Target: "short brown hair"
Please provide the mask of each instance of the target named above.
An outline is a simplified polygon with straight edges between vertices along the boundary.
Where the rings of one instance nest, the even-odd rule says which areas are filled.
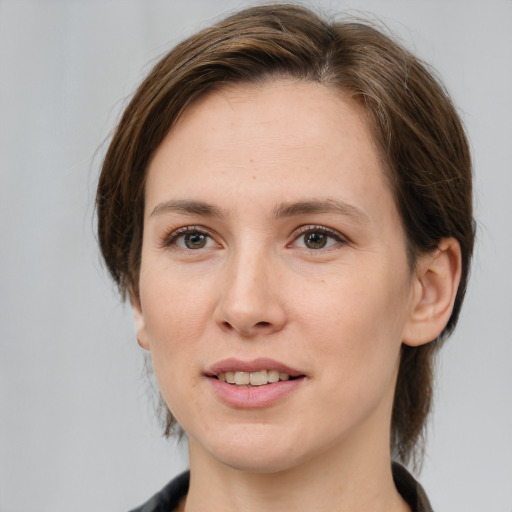
[[[391,442],[395,457],[406,462],[415,454],[423,434],[432,399],[434,353],[455,326],[465,293],[474,239],[474,223],[472,213],[472,189],[470,153],[462,124],[447,93],[428,67],[391,38],[367,23],[351,21],[328,22],[305,8],[287,4],[276,4],[246,9],[187,39],[162,58],[139,87],[119,122],[103,163],[97,193],[98,230],[100,247],[107,266],[122,295],[137,298],[141,253],[146,170],[150,157],[187,107],[207,91],[230,84],[245,83],[263,84],[268,80],[284,77],[325,84],[353,97],[365,107],[406,234],[409,260],[412,267],[418,255],[436,248],[442,237],[454,237],[460,244],[462,256],[462,275],[453,311],[446,327],[437,340],[419,347],[403,346],[392,415]],[[168,410],[166,435],[175,422]]]

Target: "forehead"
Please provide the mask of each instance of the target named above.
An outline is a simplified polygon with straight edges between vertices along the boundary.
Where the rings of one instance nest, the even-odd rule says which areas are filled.
[[[250,200],[262,187],[281,201],[302,199],[306,196],[324,196],[333,191],[344,199],[364,198],[370,188],[377,189],[377,197],[387,187],[378,152],[372,137],[367,116],[361,105],[330,87],[315,83],[280,80],[260,86],[248,85],[230,86],[207,93],[189,106],[154,154],[149,167],[146,194],[147,204],[189,195],[193,190],[194,198],[207,200],[214,190],[223,187],[225,201],[232,194]]]
[[[247,143],[260,141],[257,136],[268,143],[272,140],[286,147],[321,148],[334,142],[338,146],[348,139],[349,132],[373,146],[368,116],[361,103],[332,87],[313,82],[300,81],[289,79],[280,79],[261,84],[240,84],[230,85],[208,92],[197,99],[187,108],[169,134],[168,139],[184,139],[193,133],[200,134],[203,143],[222,149],[221,143],[243,141]]]

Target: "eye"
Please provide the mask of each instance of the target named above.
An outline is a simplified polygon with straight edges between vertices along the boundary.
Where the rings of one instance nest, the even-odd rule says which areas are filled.
[[[209,238],[206,234],[195,232],[197,233],[191,233],[181,236],[178,241],[177,245],[181,245],[180,242],[182,242],[185,247],[189,249],[201,249],[207,246],[208,238]]]
[[[185,250],[195,250],[206,249],[219,246],[214,239],[206,232],[198,228],[190,226],[181,228],[173,232],[166,240],[165,246],[175,246]]]
[[[310,250],[317,250],[326,249],[346,242],[342,235],[331,229],[321,226],[304,226],[295,234],[295,238],[291,245],[293,246]]]

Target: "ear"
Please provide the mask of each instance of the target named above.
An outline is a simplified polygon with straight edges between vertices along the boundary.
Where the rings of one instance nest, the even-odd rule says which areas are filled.
[[[403,343],[410,346],[418,346],[435,340],[443,330],[451,315],[461,276],[461,252],[459,242],[453,238],[446,238],[441,240],[436,250],[422,255],[418,260],[414,275],[412,307],[410,316],[404,330]]]
[[[139,298],[131,296],[130,301],[134,316],[137,339],[138,342],[141,347],[149,351],[150,350],[150,346],[146,328],[144,315]]]

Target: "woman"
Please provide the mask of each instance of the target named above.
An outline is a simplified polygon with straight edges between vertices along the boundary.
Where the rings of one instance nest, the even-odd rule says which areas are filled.
[[[448,96],[422,63],[382,33],[362,23],[327,23],[304,8],[277,4],[245,10],[183,42],[162,59],[143,82],[122,117],[105,158],[97,193],[100,244],[108,269],[133,308],[139,344],[150,352],[158,384],[167,408],[166,435],[181,427],[188,435],[191,469],[137,510],[323,510],[424,511],[432,510],[421,487],[395,460],[405,463],[420,458],[421,437],[432,399],[432,358],[455,325],[464,295],[474,239],[471,199],[471,163],[464,131]]]

